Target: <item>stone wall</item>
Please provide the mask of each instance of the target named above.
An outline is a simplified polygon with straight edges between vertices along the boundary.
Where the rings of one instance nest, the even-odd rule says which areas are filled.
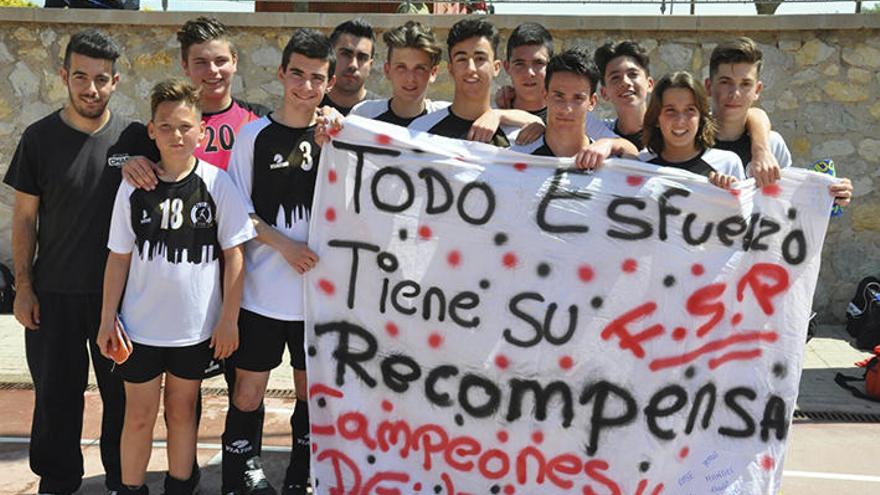
[[[880,15],[824,15],[820,16],[709,17],[547,17],[539,19],[554,33],[559,47],[582,45],[594,48],[607,40],[636,39],[650,50],[654,75],[683,68],[705,77],[710,52],[719,41],[740,34],[752,36],[765,53],[764,91],[761,103],[791,148],[796,165],[804,166],[821,157],[835,158],[840,174],[853,178],[856,200],[843,216],[831,221],[815,305],[826,322],[840,322],[858,279],[869,273],[880,274],[880,194],[873,185],[880,182],[880,102],[873,98],[880,90]],[[106,11],[68,11],[0,8],[0,129],[0,173],[5,173],[21,132],[31,122],[62,106],[67,94],[57,74],[70,34],[88,25],[98,25],[113,34],[126,50],[119,64],[123,79],[111,102],[115,112],[144,118],[148,113],[148,94],[153,82],[170,75],[181,75],[175,29],[190,16],[186,14]],[[281,87],[275,76],[282,49],[293,27],[306,26],[329,30],[347,16],[320,14],[223,14],[220,19],[234,27],[240,55],[236,94],[245,99],[274,106]],[[0,261],[11,261],[10,226],[13,191],[4,185],[0,191]],[[386,54],[380,48],[368,87],[383,93],[388,91],[380,70]],[[380,31],[404,22],[407,16],[377,15],[368,17]],[[426,16],[418,19],[432,25],[442,35],[457,18],[452,16]],[[431,97],[449,99],[452,85],[442,68],[442,75],[431,91]],[[498,16],[492,17],[505,35],[518,24],[534,17]],[[600,114],[609,114],[609,105],[601,105]]]

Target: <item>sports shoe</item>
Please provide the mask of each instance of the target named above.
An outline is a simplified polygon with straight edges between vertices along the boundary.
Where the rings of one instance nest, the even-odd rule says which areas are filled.
[[[293,484],[285,484],[282,491],[282,495],[311,495],[313,492],[311,486],[307,485]]]
[[[243,481],[244,485],[240,495],[277,495],[277,492],[268,481],[263,470],[261,458],[258,456],[253,456],[246,461],[245,465],[246,467]]]

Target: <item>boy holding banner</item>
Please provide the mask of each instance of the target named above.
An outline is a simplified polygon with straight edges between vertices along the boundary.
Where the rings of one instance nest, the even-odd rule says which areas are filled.
[[[653,92],[654,82],[649,73],[649,58],[646,51],[638,43],[628,40],[615,44],[610,42],[598,48],[594,54],[600,73],[602,83],[601,96],[614,105],[618,118],[611,123],[615,132],[640,148],[646,147],[647,143],[642,136],[642,132],[649,96]],[[768,139],[770,128],[770,120],[762,109],[749,109],[747,116],[747,126],[755,138],[752,143],[753,163],[753,170],[758,186],[774,183],[779,177],[779,165],[770,150]]]
[[[546,88],[546,108],[547,128],[543,137],[526,146],[513,146],[513,150],[539,156],[574,157],[576,166],[580,168],[595,168],[601,164],[601,158],[591,151],[589,147],[593,140],[586,134],[586,123],[588,114],[595,106],[597,101],[598,71],[590,56],[582,50],[572,49],[553,56],[546,67],[546,76],[543,82]],[[622,155],[628,153],[634,154],[638,151],[627,140],[621,140],[611,150],[611,154]]]
[[[318,105],[334,83],[335,55],[328,37],[312,29],[298,29],[284,48],[277,76],[284,88],[283,101],[274,112],[243,127],[233,151],[229,169],[256,226],[258,237],[247,245],[245,251],[246,274],[240,319],[240,346],[235,357],[236,379],[224,432],[223,493],[274,495],[276,491],[265,477],[260,459],[262,422],[261,407],[271,370],[280,364],[285,346],[290,350],[297,399],[291,422],[293,433],[292,450],[283,490],[284,494],[297,495],[306,494],[309,471],[309,427],[304,342],[303,274],[316,266],[319,257],[306,245],[320,150],[314,139]]]
[[[520,127],[533,122],[540,123],[540,118],[523,111],[507,110],[502,114],[491,109],[491,85],[501,68],[501,61],[496,58],[500,38],[497,28],[483,18],[465,18],[451,26],[447,39],[449,62],[449,71],[454,83],[454,97],[450,106],[428,114],[412,121],[410,129],[457,139],[465,139],[485,142],[501,147],[510,147],[510,138],[518,132]],[[484,126],[476,125],[483,119],[495,120]],[[500,122],[509,127],[501,129]]]
[[[763,83],[760,79],[763,55],[755,42],[748,37],[741,37],[720,44],[713,50],[710,59],[709,77],[704,82],[707,92],[711,98],[713,113],[718,126],[715,148],[731,151],[738,155],[746,169],[746,174],[751,176],[753,169],[753,139],[747,125],[749,111],[758,99],[763,88]],[[791,165],[791,155],[781,135],[774,131],[770,131],[768,140],[772,151],[781,168],[785,168]],[[842,178],[840,183],[830,186],[831,194],[836,198],[835,205],[846,206],[850,202],[852,195],[852,184],[848,178]]]

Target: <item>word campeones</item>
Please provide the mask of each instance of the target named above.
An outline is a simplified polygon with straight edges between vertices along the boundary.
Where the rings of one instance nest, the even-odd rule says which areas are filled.
[[[669,186],[656,201],[637,197],[622,196],[613,198],[606,207],[605,214],[612,224],[605,233],[609,238],[627,241],[637,241],[655,237],[662,241],[668,240],[671,232],[680,235],[683,242],[692,246],[699,246],[711,240],[746,251],[766,251],[777,245],[785,262],[797,266],[806,259],[808,253],[804,231],[791,225],[798,215],[794,207],[788,211],[788,219],[781,221],[757,212],[747,216],[737,214],[715,221],[702,220],[698,212],[685,212],[673,203],[673,198],[690,196],[690,190]],[[457,193],[442,172],[430,167],[423,167],[415,174],[400,167],[388,165],[382,167],[366,180],[363,173],[365,154],[399,157],[400,151],[354,145],[333,141],[335,147],[352,151],[357,155],[352,196],[354,211],[360,213],[365,195],[380,212],[401,213],[416,205],[416,183],[421,183],[425,191],[425,200],[420,202],[426,215],[454,214],[469,225],[483,225],[490,222],[497,206],[497,198],[491,186],[483,181],[468,181]],[[535,222],[542,231],[557,234],[587,234],[590,230],[589,225],[581,223],[560,223],[549,218],[559,202],[569,201],[588,202],[593,200],[593,193],[585,188],[572,187],[569,178],[590,173],[586,171],[557,169],[545,188],[536,211]],[[394,191],[393,198],[384,197],[381,191]],[[673,219],[680,219],[680,225],[671,225]]]
[[[584,449],[590,457],[597,453],[604,433],[643,422],[651,436],[659,440],[672,440],[681,434],[689,435],[699,428],[706,430],[712,429],[722,436],[732,438],[751,438],[759,434],[762,441],[783,440],[787,433],[787,407],[783,399],[772,394],[760,398],[754,388],[743,386],[720,390],[710,381],[704,384],[691,396],[685,387],[675,384],[668,385],[653,393],[646,404],[638,404],[633,394],[624,386],[603,380],[592,381],[581,385],[560,381],[542,383],[537,380],[513,377],[504,383],[498,383],[480,374],[462,370],[454,364],[445,364],[426,370],[412,357],[401,353],[395,354],[380,351],[376,337],[367,329],[345,321],[315,324],[316,346],[320,346],[328,336],[336,336],[335,348],[329,354],[335,362],[335,384],[341,387],[352,374],[369,388],[376,388],[380,383],[390,391],[401,395],[417,387],[432,405],[441,408],[457,407],[473,418],[490,418],[500,413],[508,423],[520,420],[525,414],[538,421],[546,421],[551,408],[557,409],[562,427],[571,429],[577,412],[576,406],[584,406],[589,418],[589,439]],[[671,426],[669,418],[687,411],[687,422],[679,432]],[[722,408],[728,412],[726,424],[715,424],[712,418]],[[759,414],[753,413],[756,405],[763,411]]]

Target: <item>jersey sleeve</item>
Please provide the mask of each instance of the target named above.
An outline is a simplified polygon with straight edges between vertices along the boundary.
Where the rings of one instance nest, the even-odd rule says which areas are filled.
[[[587,135],[594,140],[606,138],[614,139],[620,137],[599,118],[591,113],[587,113],[586,131]]]
[[[123,254],[127,254],[131,252],[136,240],[136,236],[131,223],[130,198],[133,188],[123,180],[119,187],[114,201],[107,247],[114,253]]]
[[[791,154],[782,136],[775,132],[771,132],[771,150],[778,163],[780,168],[787,168],[791,166],[792,162]]]
[[[368,118],[373,118],[367,111],[368,107],[367,103],[372,100],[364,100],[355,105],[351,110],[349,114],[363,117]]]
[[[28,129],[22,136],[19,142],[8,170],[4,178],[4,182],[16,190],[20,192],[37,196],[41,195],[42,191],[39,184],[39,170],[38,149],[31,141],[31,133]]]
[[[728,151],[725,155],[731,155],[726,157],[724,164],[720,169],[721,173],[732,176],[738,180],[743,180],[747,179],[743,165],[737,154]]]
[[[217,207],[217,237],[219,245],[225,250],[242,244],[255,237],[256,232],[241,195],[235,185],[226,173],[219,173],[216,179],[215,191],[213,193]]]
[[[253,202],[251,198],[253,183],[253,161],[254,151],[253,146],[255,135],[252,125],[248,124],[241,129],[239,135],[234,144],[231,153],[227,169],[229,175],[243,202],[246,212],[249,214],[255,213]]]

